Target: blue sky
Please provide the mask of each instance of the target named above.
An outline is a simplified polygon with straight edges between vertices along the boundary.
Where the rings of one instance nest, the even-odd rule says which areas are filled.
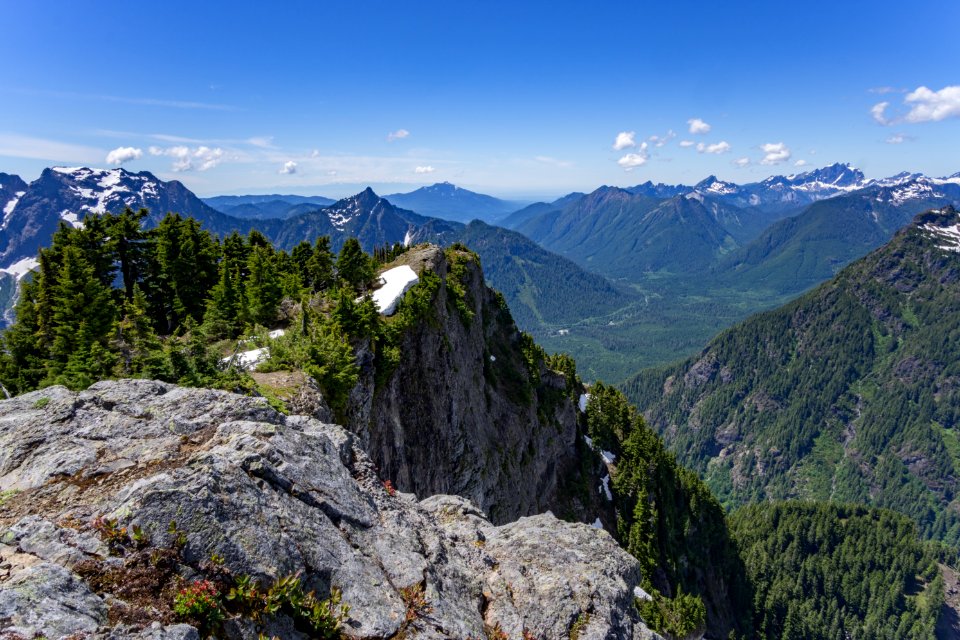
[[[530,197],[653,181],[692,183],[712,174],[740,183],[842,161],[851,162],[874,178],[908,169],[938,176],[960,171],[960,50],[955,46],[960,2],[927,2],[735,3],[393,2],[251,3],[29,2],[2,0],[5,29],[0,49],[5,66],[0,87],[0,170],[31,180],[50,164],[121,166],[181,181],[201,195],[274,191],[342,196],[367,183],[384,193],[445,180],[499,196]]]

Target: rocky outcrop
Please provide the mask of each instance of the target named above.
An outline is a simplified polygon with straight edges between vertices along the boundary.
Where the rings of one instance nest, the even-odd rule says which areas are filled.
[[[338,587],[350,609],[342,631],[354,638],[484,638],[498,629],[508,637],[567,638],[576,626],[579,638],[655,638],[638,619],[631,596],[640,579],[639,565],[606,532],[541,514],[497,527],[478,508],[463,498],[437,495],[423,501],[385,487],[354,434],[306,416],[283,416],[261,400],[212,390],[186,389],[156,381],[100,382],[79,395],[56,386],[0,403],[0,637],[61,637],[186,639],[199,637],[196,629],[178,623],[170,608],[171,589],[207,575],[251,576],[263,584],[294,573],[322,598]],[[232,619],[224,622],[225,637],[256,638],[260,634],[305,638],[281,617],[255,622]],[[139,533],[142,550],[118,555],[102,523],[113,522]],[[411,593],[423,594],[419,605],[411,604]]]
[[[402,360],[387,381],[377,381],[372,353],[361,351],[359,359],[364,372],[361,383],[354,391],[348,425],[379,468],[381,475],[403,490],[426,496],[440,493],[465,496],[483,509],[495,524],[556,508],[562,478],[579,464],[576,449],[577,428],[576,395],[566,393],[566,377],[541,365],[531,373],[520,344],[522,338],[502,298],[485,284],[478,258],[468,251],[422,246],[403,254],[395,264],[408,264],[418,273],[428,269],[442,277],[429,316],[405,333],[400,351]]]

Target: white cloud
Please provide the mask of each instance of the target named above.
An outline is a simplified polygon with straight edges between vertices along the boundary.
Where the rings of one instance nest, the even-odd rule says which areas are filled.
[[[658,148],[665,146],[671,140],[678,135],[671,129],[663,136],[653,135],[649,137],[648,141]]]
[[[409,137],[410,133],[407,129],[398,129],[397,131],[391,132],[387,135],[387,141],[392,142],[396,140],[401,140]]]
[[[639,145],[638,153],[629,153],[620,158],[617,162],[623,168],[627,171],[631,171],[634,168],[644,165],[648,160],[648,155],[647,151],[648,145],[645,141]]]
[[[885,111],[890,103],[886,101],[875,104],[870,111],[871,115],[876,122],[883,125],[890,124],[885,115]]]
[[[697,144],[697,150],[699,153],[718,154],[729,152],[731,148],[731,145],[725,141],[712,144],[707,144],[701,143]]]
[[[311,153],[311,158],[316,158],[320,156],[320,152],[318,149],[314,149]]]
[[[913,138],[902,133],[896,133],[887,138],[885,142],[889,144],[900,144],[912,140]]]
[[[768,143],[761,145],[761,149],[765,154],[763,158],[760,162],[764,165],[775,165],[787,161],[791,156],[791,151],[783,142],[777,143]]]
[[[889,86],[882,86],[868,89],[869,93],[880,94],[880,95],[894,93],[903,92],[903,90],[897,89],[893,87]]]
[[[905,117],[905,121],[914,123],[936,121],[940,121],[950,117],[960,116],[960,85],[946,86],[938,91],[933,91],[923,85],[905,96],[904,102],[912,107]]]
[[[535,160],[540,163],[547,164],[561,168],[568,168],[572,166],[572,162],[561,160],[548,156],[535,156]]]
[[[143,153],[142,149],[131,147],[119,147],[110,151],[107,155],[105,160],[107,164],[112,166],[116,165],[119,166],[129,161],[138,159],[142,157]]]
[[[206,171],[215,167],[223,160],[224,152],[221,148],[212,148],[205,146],[201,146],[194,148],[182,145],[178,145],[166,148],[154,146],[149,147],[149,154],[156,156],[165,156],[173,158],[172,170],[176,172],[193,171],[191,170]]]
[[[692,134],[705,134],[710,132],[712,128],[708,123],[699,118],[692,118],[687,121],[689,128],[689,132]]]
[[[246,139],[246,142],[251,145],[256,147],[268,149],[270,148],[274,148],[272,136],[257,136]]]
[[[435,172],[435,167],[428,165],[424,166],[417,166],[414,171],[417,174],[429,174]]]
[[[803,159],[799,159],[794,163],[794,167],[802,167],[808,165],[807,161]]]
[[[280,174],[284,174],[289,175],[296,174],[298,166],[295,161],[286,161],[282,167],[279,171]]]
[[[685,148],[694,146],[696,144],[692,141],[688,140],[683,140],[679,142],[679,146]]]
[[[741,157],[741,158],[734,160],[733,163],[736,167],[742,168],[750,165],[750,159],[747,157]]]
[[[612,148],[617,151],[636,146],[635,139],[635,132],[631,131],[627,132],[625,131],[617,134],[615,141]]]

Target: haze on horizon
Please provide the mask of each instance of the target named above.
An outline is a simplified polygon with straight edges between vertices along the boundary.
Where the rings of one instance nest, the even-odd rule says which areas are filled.
[[[910,170],[940,177],[960,170],[953,151],[960,142],[960,83],[952,41],[960,4],[932,1],[904,12],[902,3],[806,3],[801,9],[769,3],[706,6],[690,2],[651,7],[549,3],[387,3],[264,6],[239,2],[225,7],[196,6],[177,1],[158,8],[137,3],[4,3],[8,28],[0,50],[9,62],[0,91],[0,170],[32,180],[48,165],[117,166],[179,180],[199,194],[278,192],[341,196],[366,183],[385,193],[443,181],[504,197],[544,196],[647,181],[691,184],[710,174],[741,183],[848,161],[873,178]]]

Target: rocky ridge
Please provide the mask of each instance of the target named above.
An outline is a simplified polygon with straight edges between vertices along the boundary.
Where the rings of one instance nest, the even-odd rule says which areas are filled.
[[[145,638],[195,638],[197,629],[176,623],[158,591],[155,600],[128,597],[130,579],[119,585],[92,579],[90,565],[122,574],[124,563],[90,524],[99,516],[114,518],[124,527],[139,526],[154,546],[172,545],[171,521],[186,537],[174,574],[188,581],[202,576],[215,556],[224,570],[265,582],[295,573],[322,598],[338,587],[351,608],[342,632],[355,638],[482,638],[497,628],[509,637],[566,638],[575,624],[581,638],[657,638],[639,621],[631,598],[640,578],[639,564],[603,530],[560,521],[546,513],[496,527],[468,499],[439,495],[422,500],[386,489],[354,435],[340,427],[305,416],[283,416],[260,399],[141,380],[103,381],[78,395],[56,386],[0,402],[0,629],[9,637]],[[303,637],[283,616],[261,622],[227,620],[226,637],[256,638],[260,632],[292,638]],[[403,589],[421,589],[427,604],[410,620]]]

